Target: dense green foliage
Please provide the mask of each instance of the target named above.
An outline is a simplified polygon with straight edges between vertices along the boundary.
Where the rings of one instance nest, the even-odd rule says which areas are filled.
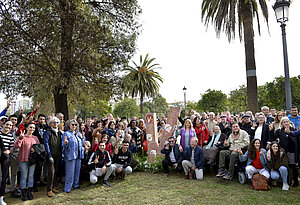
[[[203,95],[202,93],[202,97],[198,102],[198,107],[200,110],[213,112],[218,113],[216,112],[221,112],[226,110],[227,100],[227,95],[222,92],[223,91],[216,90],[212,90],[208,89]]]
[[[144,102],[144,110],[145,108],[147,109],[148,107],[148,112],[152,113],[156,113],[158,117],[161,117],[163,115],[167,115],[169,110],[169,106],[165,98],[160,94],[158,94],[149,101],[148,102]]]
[[[130,98],[125,98],[125,99],[116,104],[114,109],[113,112],[115,117],[125,117],[130,118],[134,116],[140,117],[139,116],[139,108],[134,99]]]
[[[51,102],[52,107],[55,103],[55,111],[64,113],[68,117],[68,105],[81,101],[90,102],[100,98],[107,102],[113,94],[119,93],[118,85],[120,80],[119,71],[127,65],[135,50],[135,44],[139,29],[138,17],[140,10],[136,0],[122,1],[108,0],[104,1],[80,0],[60,0],[56,1],[46,0],[13,0],[0,2],[0,76],[0,89],[8,96],[19,94],[35,98],[35,100]]]

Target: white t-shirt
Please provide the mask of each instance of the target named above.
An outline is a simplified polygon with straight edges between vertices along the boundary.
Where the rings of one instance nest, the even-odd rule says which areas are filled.
[[[256,128],[254,139],[258,139],[261,140],[262,130],[263,126],[259,126],[258,128],[257,126],[257,130]]]
[[[169,155],[171,160],[171,162],[176,162],[175,155],[174,154],[173,147]]]

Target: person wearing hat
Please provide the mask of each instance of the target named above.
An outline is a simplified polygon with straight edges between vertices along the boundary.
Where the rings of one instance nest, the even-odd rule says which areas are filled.
[[[6,122],[8,118],[6,117],[8,116],[3,115],[5,116],[1,116],[0,119],[0,130],[4,129],[3,128],[4,123]]]
[[[250,121],[251,116],[247,114],[244,114],[241,119],[239,123],[239,125],[242,130],[245,130],[250,136],[252,124],[251,119]]]
[[[225,133],[225,127],[227,123],[226,119],[226,115],[222,114],[221,116],[220,114],[221,121],[218,126],[220,127],[221,133]]]

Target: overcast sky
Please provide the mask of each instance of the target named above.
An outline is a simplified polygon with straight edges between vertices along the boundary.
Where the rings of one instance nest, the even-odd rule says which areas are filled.
[[[239,87],[239,85],[246,84],[246,79],[244,45],[237,38],[229,44],[224,33],[222,33],[220,38],[217,38],[212,24],[207,29],[201,21],[201,0],[139,0],[143,12],[141,16],[142,29],[142,33],[139,37],[137,43],[138,49],[133,60],[137,61],[140,54],[144,55],[147,53],[156,58],[156,62],[160,64],[162,68],[159,72],[165,81],[161,86],[160,93],[166,98],[169,103],[176,101],[183,101],[183,87],[187,86],[187,100],[198,101],[203,93],[208,89],[222,90],[226,94]],[[255,24],[255,53],[258,85],[262,85],[266,82],[271,81],[276,77],[284,74],[281,32],[280,24],[276,22],[275,14],[271,6],[274,4],[275,0],[266,0],[269,10],[269,33],[266,24],[262,18],[260,18],[262,33],[259,37]],[[296,0],[290,5],[290,18],[286,25],[288,54],[289,58],[290,76],[295,76],[300,74],[300,43],[299,38],[300,12],[300,2]],[[0,95],[1,100],[0,105],[3,106],[6,102],[4,99],[4,95]]]
[[[138,48],[136,56],[133,58],[137,61],[140,54],[144,55],[148,52],[151,57],[155,57],[162,68],[159,72],[165,81],[161,86],[160,93],[166,98],[169,103],[176,101],[183,101],[183,87],[187,86],[187,100],[198,101],[201,97],[200,93],[204,93],[208,88],[212,89],[221,90],[227,94],[241,85],[246,83],[246,76],[244,44],[237,38],[229,44],[226,36],[223,32],[220,38],[217,38],[213,26],[209,25],[208,31],[201,20],[201,0],[140,0],[140,4],[143,10],[141,18],[143,26],[143,30],[138,40]],[[262,34],[260,37],[257,31],[257,24],[255,24],[255,54],[258,85],[262,85],[266,82],[272,81],[274,78],[284,74],[281,30],[280,25],[276,20],[274,11],[271,6],[275,4],[275,0],[267,1],[269,13],[269,33],[266,24],[263,18],[260,19]],[[290,19],[286,26],[289,63],[291,77],[300,74],[300,56],[299,26],[300,24],[300,1],[294,1],[290,7]]]

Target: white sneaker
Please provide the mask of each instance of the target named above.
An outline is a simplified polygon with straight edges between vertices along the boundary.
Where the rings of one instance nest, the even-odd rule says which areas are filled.
[[[283,183],[282,190],[288,191],[289,189],[289,185],[287,183]]]
[[[4,203],[4,200],[1,200],[0,203],[2,205],[7,205],[5,201]]]

